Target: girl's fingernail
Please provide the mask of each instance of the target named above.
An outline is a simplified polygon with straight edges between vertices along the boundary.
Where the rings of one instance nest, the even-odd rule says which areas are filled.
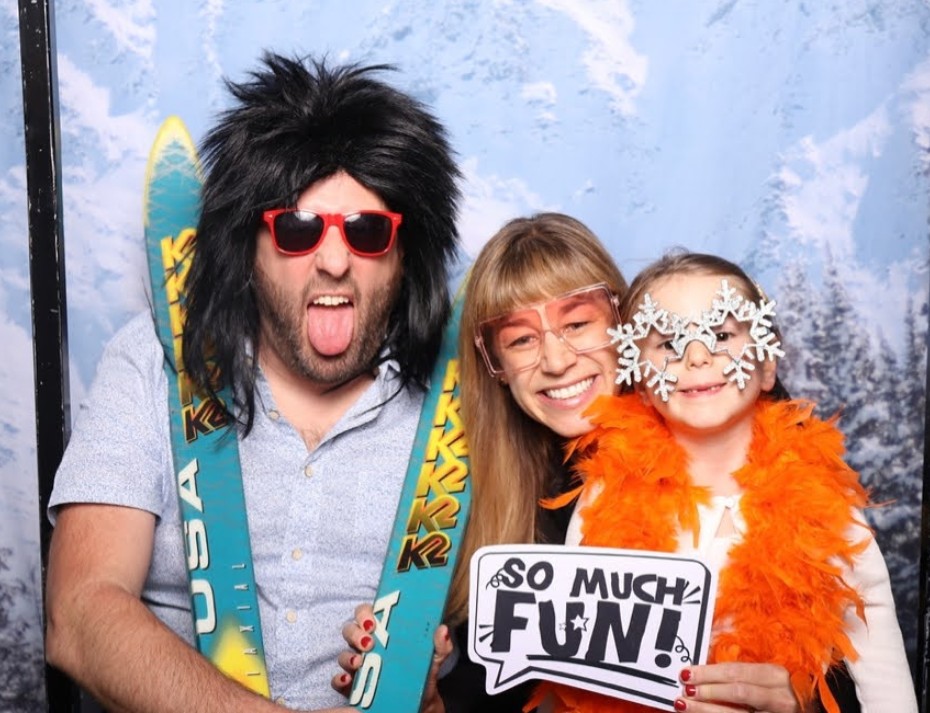
[[[685,701],[681,699],[676,699],[674,703],[674,707],[676,711],[687,711],[687,705]]]
[[[360,648],[367,650],[372,643],[372,638],[369,636],[363,636],[360,640]]]
[[[691,697],[696,696],[696,686],[689,684],[684,687],[686,696]]]
[[[365,619],[362,623],[362,628],[367,632],[371,632],[374,628],[375,624],[373,620],[369,619]]]
[[[686,682],[690,681],[692,677],[692,673],[690,669],[683,669],[680,674],[681,681]]]
[[[360,665],[361,661],[361,657],[358,655],[353,655],[350,659],[350,665],[356,670]]]
[[[347,674],[342,674],[340,678],[342,684],[345,685],[349,683],[350,679],[349,675]]]

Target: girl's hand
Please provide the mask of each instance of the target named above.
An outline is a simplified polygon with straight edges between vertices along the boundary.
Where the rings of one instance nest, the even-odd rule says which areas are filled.
[[[331,682],[333,688],[347,697],[350,693],[355,674],[361,664],[363,653],[371,650],[374,644],[373,634],[376,624],[371,604],[360,604],[355,611],[355,617],[344,624],[342,631],[343,637],[350,649],[339,654],[338,662],[343,672],[334,676]],[[453,646],[447,625],[440,625],[434,634],[434,653],[421,704],[420,713],[445,713],[444,705],[439,695],[437,685],[439,668],[453,650]]]
[[[774,664],[722,663],[713,665],[693,666],[683,670],[680,675],[684,693],[675,702],[675,710],[690,713],[733,713],[734,709],[760,713],[803,713],[790,685],[789,674],[784,667]]]

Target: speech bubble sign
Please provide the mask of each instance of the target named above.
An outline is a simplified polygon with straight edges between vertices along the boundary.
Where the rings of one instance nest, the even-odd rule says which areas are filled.
[[[706,662],[717,578],[708,566],[697,558],[635,550],[554,545],[500,545],[480,548],[471,558],[468,647],[471,658],[486,667],[486,690],[491,694],[513,687],[526,679],[546,679],[659,708],[674,710],[673,701],[681,693],[677,675],[684,666]]]

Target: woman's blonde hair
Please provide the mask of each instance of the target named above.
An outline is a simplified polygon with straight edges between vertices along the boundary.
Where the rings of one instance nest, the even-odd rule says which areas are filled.
[[[539,499],[555,493],[562,473],[561,439],[546,427],[526,415],[513,399],[508,388],[489,373],[475,343],[478,325],[486,319],[588,285],[604,283],[621,299],[628,286],[605,247],[583,223],[564,214],[543,213],[509,221],[488,241],[473,264],[466,285],[459,346],[461,377],[461,410],[468,441],[472,483],[471,512],[455,572],[446,611],[449,623],[458,624],[468,616],[469,559],[477,548],[490,544],[531,543],[541,536],[536,518]]]

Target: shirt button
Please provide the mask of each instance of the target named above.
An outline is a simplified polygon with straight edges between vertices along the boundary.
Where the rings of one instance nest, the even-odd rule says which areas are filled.
[[[291,623],[295,623],[298,617],[296,612],[292,610],[288,610],[286,614],[286,618],[287,622]]]
[[[297,548],[292,551],[291,555],[293,560],[299,560],[302,558],[303,554],[301,548]]]
[[[280,419],[280,415],[278,411],[276,410],[269,410],[267,414],[270,419],[274,421],[278,421]]]
[[[307,464],[303,470],[304,475],[308,478],[312,477],[313,473],[313,469],[311,465]]]

